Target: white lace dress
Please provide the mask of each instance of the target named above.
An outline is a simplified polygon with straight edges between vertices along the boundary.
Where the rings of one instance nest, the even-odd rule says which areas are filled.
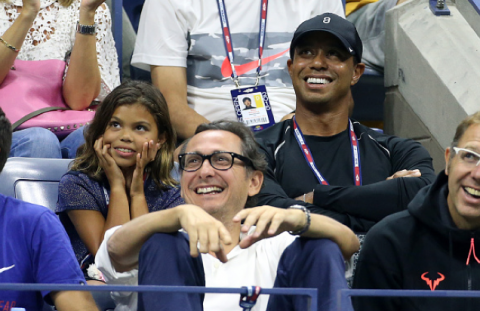
[[[44,60],[51,59],[66,60],[68,65],[69,59],[69,55],[72,50],[74,44],[76,31],[76,24],[79,18],[80,0],[74,0],[72,4],[68,7],[64,7],[55,0],[40,0],[41,4],[40,10],[30,30],[27,35],[17,58],[21,60]],[[95,23],[97,24],[96,43],[97,56],[102,82],[100,94],[95,101],[102,101],[106,95],[112,91],[120,82],[117,55],[111,29],[111,18],[109,10],[105,3],[97,9],[95,16]],[[9,3],[0,2],[0,37],[12,25],[14,21],[19,15],[17,8],[22,7],[22,0],[14,0]]]

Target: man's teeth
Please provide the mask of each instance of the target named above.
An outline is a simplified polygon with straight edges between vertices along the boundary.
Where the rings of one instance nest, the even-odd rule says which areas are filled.
[[[480,197],[480,190],[478,190],[468,187],[464,187],[465,191],[469,194],[473,196]]]
[[[205,188],[198,188],[197,190],[197,194],[215,193],[222,192],[223,190],[221,188],[217,187],[207,187]]]
[[[118,150],[122,152],[132,153],[133,151],[134,150],[122,148],[115,148]]]
[[[308,78],[307,81],[307,83],[314,84],[326,84],[330,83],[327,79],[323,78]]]

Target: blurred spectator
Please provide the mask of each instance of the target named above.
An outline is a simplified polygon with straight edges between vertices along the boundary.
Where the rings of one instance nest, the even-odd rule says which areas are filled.
[[[0,283],[39,283],[62,284],[83,284],[85,281],[76,261],[67,236],[57,216],[45,207],[28,203],[9,197],[0,194],[0,258]],[[90,293],[86,291],[22,291],[0,290],[0,301],[2,310],[9,310],[14,307],[23,308],[29,311],[42,311],[43,300],[53,302],[57,310],[64,311],[81,311],[98,310]],[[6,118],[2,110],[0,108],[0,173],[5,165],[10,148],[12,135],[10,122]]]
[[[385,16],[386,12],[395,6],[407,0],[346,0],[346,15],[348,20],[355,24],[358,33],[363,43],[363,53],[362,62],[368,67],[383,74],[385,61]]]
[[[120,83],[117,56],[111,31],[111,19],[109,10],[102,0],[15,0],[8,2],[1,0],[0,5],[0,31],[3,42],[0,42],[0,84],[4,79],[13,65],[16,58],[20,60],[43,60],[54,59],[67,61],[67,69],[65,73],[63,87],[63,96],[67,105],[74,110],[81,110],[101,102],[108,93]],[[74,157],[78,145],[83,142],[83,128],[75,131],[60,144],[56,136],[48,130],[40,128],[32,128],[14,132],[10,156],[61,158],[64,151],[66,157]]]

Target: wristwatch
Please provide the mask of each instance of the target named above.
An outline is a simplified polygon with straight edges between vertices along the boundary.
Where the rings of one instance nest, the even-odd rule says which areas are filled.
[[[96,24],[92,25],[81,25],[77,20],[77,24],[76,29],[77,33],[89,35],[95,35],[96,31]]]
[[[287,231],[292,235],[300,235],[308,231],[309,228],[311,223],[311,217],[309,209],[308,209],[304,206],[295,204],[287,208],[292,209],[297,209],[303,211],[305,214],[306,221],[304,227],[301,229],[297,231]]]

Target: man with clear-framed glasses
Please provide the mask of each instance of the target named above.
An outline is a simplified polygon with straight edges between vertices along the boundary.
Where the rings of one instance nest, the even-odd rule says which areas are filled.
[[[327,216],[310,214],[308,210],[299,206],[286,209],[263,206],[244,209],[255,205],[251,199],[262,187],[266,163],[249,128],[241,123],[224,121],[201,125],[194,136],[186,143],[179,157],[181,177],[182,196],[187,204],[159,212],[149,213],[147,217],[140,217],[122,226],[107,231],[96,257],[96,262],[108,282],[121,283],[122,273],[138,267],[139,283],[143,285],[164,285],[226,287],[240,287],[250,285],[265,287],[311,287],[319,289],[318,310],[336,310],[336,291],[346,288],[344,260],[349,258],[359,247],[359,242],[352,230]],[[238,305],[239,296],[222,294],[190,295],[178,293],[139,293],[138,310],[207,310],[242,310]],[[307,310],[307,299],[276,295],[269,298],[261,294],[253,311],[271,310]],[[353,310],[348,305],[342,310]],[[131,279],[123,283],[132,284]]]
[[[445,150],[446,169],[438,175],[436,180],[433,184],[422,189],[408,206],[408,210],[387,217],[372,228],[367,235],[360,256],[354,281],[354,287],[364,289],[401,289],[438,290],[480,290],[480,240],[480,111],[464,119],[458,126],[451,146]],[[451,298],[447,299],[421,298],[385,298],[359,297],[354,300],[355,310],[387,311],[394,310],[477,310],[479,301],[474,299]]]

